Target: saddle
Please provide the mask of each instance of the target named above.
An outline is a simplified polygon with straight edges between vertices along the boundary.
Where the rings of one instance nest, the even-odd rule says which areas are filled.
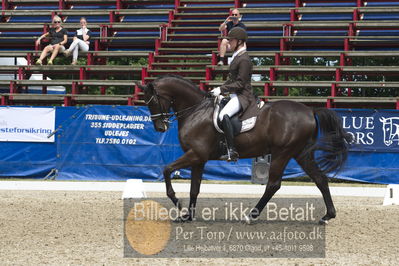
[[[234,137],[242,133],[246,132],[250,130],[255,126],[258,114],[260,110],[265,104],[262,100],[256,106],[252,108],[248,108],[243,112],[241,111],[236,114],[230,119],[233,127]],[[216,129],[219,133],[224,133],[221,126],[222,122],[219,119],[219,113],[228,102],[228,98],[221,95],[217,96],[219,97],[215,97],[214,105],[213,122]],[[241,119],[243,116],[245,119]]]

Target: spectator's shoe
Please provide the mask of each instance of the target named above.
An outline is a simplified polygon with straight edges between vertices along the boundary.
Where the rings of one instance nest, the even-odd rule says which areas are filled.
[[[224,64],[222,60],[221,60],[216,64],[219,66],[223,66]]]
[[[39,59],[34,63],[37,65],[42,65],[42,61]]]
[[[51,60],[49,60],[47,64],[48,65],[53,65],[53,61]]]
[[[69,57],[71,55],[71,51],[68,49],[64,51],[64,55],[65,57]]]
[[[70,64],[73,65],[77,65],[77,61],[74,61]]]

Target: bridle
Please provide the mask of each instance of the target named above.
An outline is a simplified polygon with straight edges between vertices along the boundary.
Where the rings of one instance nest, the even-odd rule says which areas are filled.
[[[158,105],[160,112],[161,113],[153,114],[150,117],[152,121],[159,119],[163,120],[162,121],[162,122],[170,124],[170,123],[179,118],[181,118],[190,113],[186,112],[196,107],[203,102],[201,100],[199,103],[192,106],[186,108],[180,111],[172,112],[173,113],[166,112],[161,104],[160,99],[161,98],[168,100],[166,97],[160,96],[154,88],[154,90],[153,88],[154,93],[151,97],[145,104],[148,106],[149,102],[150,104],[155,98]],[[173,100],[171,100],[170,104],[173,105]],[[175,119],[170,119],[175,115]]]
[[[166,98],[161,96],[160,96],[155,89],[153,89],[154,93],[148,101],[144,103],[148,106],[155,98],[157,103],[160,111],[160,113],[154,114],[150,116],[151,120],[153,121],[159,119],[160,119],[165,123],[169,123],[172,121],[169,119],[175,115],[175,113],[170,113],[163,110],[164,109],[162,105],[161,106],[160,98]],[[171,103],[172,105],[173,101],[171,101]]]

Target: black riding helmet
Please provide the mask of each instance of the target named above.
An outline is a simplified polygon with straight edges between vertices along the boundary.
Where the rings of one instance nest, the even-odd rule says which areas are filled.
[[[247,42],[248,36],[246,32],[243,28],[239,27],[234,27],[234,28],[230,30],[228,34],[227,39],[235,39],[243,41],[243,42]]]

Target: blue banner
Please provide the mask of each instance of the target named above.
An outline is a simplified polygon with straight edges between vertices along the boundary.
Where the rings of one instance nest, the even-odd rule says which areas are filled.
[[[22,139],[12,138],[7,141],[0,141],[0,177],[14,177],[23,178],[27,177],[32,178],[42,178],[48,174],[55,167],[56,159],[56,155],[55,144],[50,142],[29,142],[33,138],[28,138],[23,142],[17,142]],[[25,110],[26,114],[25,118],[32,121],[31,125],[28,130],[24,131],[32,132],[37,131],[38,121],[44,117],[40,118],[36,116],[42,112],[37,112],[39,109],[35,107],[30,107],[31,111]],[[23,111],[26,107],[12,107],[4,109],[13,109],[16,113],[7,113],[11,116],[7,118],[14,121],[22,119],[23,121],[23,117],[15,117],[16,114],[19,116],[25,116],[24,112],[20,113],[19,111]],[[1,119],[0,121],[1,127],[11,126],[7,119]],[[47,106],[48,112],[52,112],[53,108]],[[44,129],[45,133],[49,132],[52,129]],[[46,138],[46,134],[43,134],[42,140]],[[21,126],[25,126],[25,123],[21,121]],[[4,135],[1,131],[2,136],[1,139],[4,139]],[[52,118],[54,120],[54,114]],[[43,110],[44,108],[39,108]]]
[[[356,110],[336,110],[342,119],[344,129],[354,137],[354,141],[351,150],[356,151],[391,152],[399,152],[399,112],[394,110],[362,110],[358,109]]]
[[[153,178],[158,175],[161,169],[159,164],[164,165],[163,159],[162,144],[169,134],[161,134],[154,131],[146,108],[97,106],[81,108],[77,114],[63,125],[58,136],[57,146],[58,154],[57,168],[59,172],[58,179],[95,179],[99,180],[110,179],[124,179],[136,177],[145,178]]]
[[[56,126],[55,143],[0,143],[0,175],[4,177],[31,177],[41,178],[48,174],[52,169],[56,169],[58,173],[57,179],[106,180],[125,180],[131,178],[139,178],[147,180],[156,180],[163,179],[163,168],[178,158],[183,154],[178,141],[177,122],[173,122],[170,129],[165,133],[160,133],[155,131],[149,117],[149,110],[145,107],[117,106],[88,106],[86,107],[56,107]],[[350,110],[337,109],[337,113],[341,116],[344,128],[354,136],[354,140],[346,166],[336,177],[342,179],[376,183],[391,184],[399,183],[399,110],[366,110],[362,109]],[[204,179],[213,180],[250,180],[251,174],[252,160],[248,159],[233,163],[217,161],[210,161],[205,165]],[[305,175],[295,161],[291,160],[284,173],[284,178],[291,178]],[[179,174],[184,178],[190,178],[190,169],[182,169]]]
[[[148,108],[121,106],[116,107],[102,106],[81,108],[62,124],[57,137],[57,159],[58,179],[124,180],[130,178],[138,178],[150,180],[163,179],[163,168],[183,154],[177,138],[177,123],[172,123],[171,128],[165,133],[155,132]],[[248,158],[234,165],[223,162],[209,162],[205,171],[205,178],[212,179],[226,179],[225,175],[219,172],[222,171],[232,179],[248,179],[251,168],[251,162]],[[189,171],[184,169],[180,172],[183,177],[189,177]]]

